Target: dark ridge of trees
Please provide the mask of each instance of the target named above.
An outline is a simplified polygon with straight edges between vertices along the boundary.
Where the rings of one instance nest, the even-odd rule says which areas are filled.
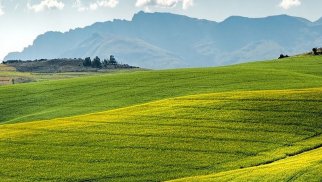
[[[119,64],[118,63],[113,55],[111,55],[109,60],[108,63],[108,64],[113,65]]]
[[[316,56],[318,55],[322,55],[322,47],[320,48],[315,48],[317,47],[313,48],[312,47],[312,51],[307,53],[307,55],[312,55],[312,54]],[[281,53],[278,59],[281,59],[290,57],[290,56],[282,54]]]
[[[86,71],[97,71],[100,69],[126,69],[139,68],[137,67],[131,66],[127,64],[119,64],[112,54],[109,58],[102,61],[97,55],[92,61],[90,57],[86,57],[85,59],[79,58],[69,58],[51,59],[47,59],[25,60],[27,61],[21,60],[12,60],[4,61],[3,64],[8,64],[14,67],[18,70],[16,71],[29,72],[66,72],[71,71],[69,72]]]
[[[97,55],[91,62],[91,58],[89,57],[85,58],[84,62],[83,60],[83,64],[85,67],[100,68],[104,68],[102,67],[106,68],[112,65],[114,65],[115,66],[120,65],[117,61],[115,57],[112,55],[111,54],[109,59],[104,59],[102,62],[101,60]]]
[[[89,57],[85,58],[85,60],[83,62],[83,66],[87,67],[90,66],[91,66],[92,62],[90,57]]]
[[[106,68],[111,66],[112,65],[117,66],[115,65],[120,65],[116,60],[114,56],[112,55],[111,54],[110,59],[104,59],[103,63],[103,67]]]
[[[3,64],[8,64],[23,63],[41,62],[54,61],[75,61],[75,60],[77,61],[82,60],[83,62],[83,59],[79,58],[78,59],[76,58],[72,59],[68,58],[58,58],[56,59],[43,59],[27,60],[11,60],[3,61]]]
[[[109,59],[108,61],[108,59],[104,59],[102,65],[103,63],[103,67],[106,68],[108,64]]]
[[[288,58],[290,56],[282,54],[281,54],[278,59]]]
[[[312,51],[313,55],[322,55],[322,48],[313,48]]]
[[[6,60],[8,61],[3,61],[3,64],[10,64],[24,62],[21,60]]]
[[[92,67],[95,68],[102,68],[102,64],[100,59],[97,55],[93,60],[91,64]]]
[[[108,58],[101,61],[101,60],[97,55],[91,62],[91,59],[90,58],[86,58],[83,63],[83,64],[85,67],[100,68],[124,68],[130,66],[126,64],[119,64],[114,55],[110,55],[109,60]]]

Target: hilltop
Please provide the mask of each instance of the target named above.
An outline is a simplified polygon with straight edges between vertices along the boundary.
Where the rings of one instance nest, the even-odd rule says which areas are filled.
[[[93,56],[106,57],[113,53],[117,57],[130,65],[146,68],[161,69],[167,68],[200,67],[225,65],[257,60],[273,59],[282,53],[292,55],[300,53],[318,46],[322,37],[321,29],[322,25],[320,21],[312,22],[302,18],[283,15],[274,16],[262,18],[251,18],[234,16],[228,18],[222,22],[217,22],[192,18],[185,16],[167,13],[151,13],[139,12],[133,16],[132,21],[122,20],[118,20],[103,22],[99,22],[87,27],[74,29],[67,32],[48,32],[37,37],[31,46],[26,47],[22,52],[10,53],[4,60],[22,59],[22,60],[46,58],[51,59],[62,57],[75,58],[85,58],[86,56],[95,57]]]

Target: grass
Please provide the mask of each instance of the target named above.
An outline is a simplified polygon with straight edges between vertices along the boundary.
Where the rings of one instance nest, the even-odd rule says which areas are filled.
[[[303,163],[298,164],[304,169],[310,169],[310,163],[300,153],[322,146],[322,119],[321,115],[322,105],[322,88],[309,89],[259,91],[241,91],[193,95],[162,100],[114,110],[58,119],[0,125],[0,174],[1,179],[14,181],[160,181],[175,179],[190,176],[204,175],[214,173],[256,166],[261,170],[263,164],[282,159],[288,160],[288,156],[299,156]],[[321,165],[316,161],[320,160],[321,148],[318,153],[311,151],[314,156],[302,154],[308,157],[318,157],[309,173],[302,171],[309,179],[321,180],[321,175],[313,176],[318,173]],[[272,179],[269,171],[278,172],[274,166],[263,174],[252,169],[250,175],[262,174],[259,179]],[[290,169],[290,175],[295,174],[297,168],[287,164],[286,169]],[[281,174],[272,180],[283,179]]]
[[[214,68],[200,68],[153,71],[117,72],[112,74],[100,73],[80,73],[36,74],[15,72],[12,68],[0,65],[0,77],[25,77],[34,78],[37,82],[4,86],[0,86],[0,181],[164,181],[168,180],[191,181],[321,181],[322,112],[322,57],[314,56],[300,56],[279,60],[250,63]]]
[[[123,69],[107,70],[95,72],[72,72],[50,73],[40,73],[22,72],[16,71],[16,69],[15,68],[8,65],[2,64],[0,64],[0,80],[10,80],[9,82],[1,81],[3,82],[0,81],[0,86],[3,85],[10,85],[12,84],[11,79],[15,79],[15,84],[27,83],[32,82],[38,82],[54,80],[59,80],[72,78],[83,77],[102,75],[102,74],[106,75],[120,73],[129,73],[137,71],[144,71],[144,69]]]
[[[302,88],[322,87],[322,57],[303,56],[276,61],[271,61],[243,64],[239,65],[215,68],[204,68],[138,72],[111,74],[77,78],[67,79],[0,87],[0,123],[11,123],[29,121],[50,119],[108,110],[154,101],[162,99],[193,94],[219,92],[249,90],[264,90]]]
[[[4,64],[0,64],[0,71],[3,72],[14,72],[17,70],[15,68]]]
[[[253,167],[223,172],[211,175],[202,176],[198,176],[190,178],[186,178],[177,180],[173,180],[173,182],[177,182],[184,181],[186,182],[191,181],[201,181],[199,182],[208,181],[223,181],[221,182],[230,181],[268,181],[296,181],[301,182],[314,181],[318,182],[322,180],[322,162],[322,148],[320,148],[303,153],[299,155],[281,160],[270,164],[257,167]]]
[[[0,86],[3,85],[12,84],[11,78],[12,77],[8,74],[16,71],[13,67],[10,67],[6,65],[0,64]]]

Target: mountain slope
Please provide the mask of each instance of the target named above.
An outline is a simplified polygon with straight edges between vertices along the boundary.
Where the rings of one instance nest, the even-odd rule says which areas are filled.
[[[113,54],[123,62],[132,64],[135,63],[140,67],[151,68],[169,68],[224,65],[253,60],[271,59],[276,57],[281,53],[294,54],[310,50],[314,47],[320,46],[322,41],[321,24],[309,21],[301,18],[284,15],[260,18],[231,17],[220,23],[210,21],[191,18],[184,16],[165,13],[148,13],[140,12],[134,15],[132,21],[116,20],[110,22],[96,23],[88,27],[75,29],[65,33],[53,32],[49,32],[39,36],[34,42],[33,45],[26,48],[20,53],[11,53],[4,59],[28,59],[47,58],[96,56],[105,57],[108,55]],[[249,55],[249,48],[261,51],[254,51]],[[87,51],[85,47],[92,51]]]
[[[322,25],[322,16],[320,19],[314,22],[316,25]]]
[[[315,89],[236,92],[195,95],[170,99],[104,112],[66,118],[0,126],[0,178],[15,181],[37,181],[41,180],[60,181],[104,181],[108,180],[117,181],[160,181],[189,176],[200,175],[252,166],[293,155],[304,150],[308,150],[322,144],[322,124],[320,114],[322,103],[322,88]]]
[[[135,65],[139,65],[143,64],[147,67],[152,68],[156,68],[155,65],[161,66],[163,68],[171,68],[175,67],[186,66],[186,63],[182,60],[166,50],[160,48],[139,39],[127,38],[123,37],[111,36],[102,36],[98,34],[93,34],[90,38],[80,43],[78,47],[65,52],[60,57],[73,57],[73,55],[79,55],[79,57],[85,57],[88,55],[99,55],[102,57],[108,58],[111,52],[116,55],[123,55],[117,58],[123,60],[128,60],[125,64]],[[126,47],[123,46],[126,45]]]

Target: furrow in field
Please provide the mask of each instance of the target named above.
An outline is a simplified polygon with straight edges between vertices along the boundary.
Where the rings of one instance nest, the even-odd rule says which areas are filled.
[[[304,181],[321,181],[322,177],[321,171],[322,169],[322,147],[320,146],[310,150],[302,152],[296,155],[278,160],[274,161],[269,164],[260,165],[255,167],[251,167],[223,172],[215,174],[185,178],[174,180],[171,182],[190,181],[241,181]]]

